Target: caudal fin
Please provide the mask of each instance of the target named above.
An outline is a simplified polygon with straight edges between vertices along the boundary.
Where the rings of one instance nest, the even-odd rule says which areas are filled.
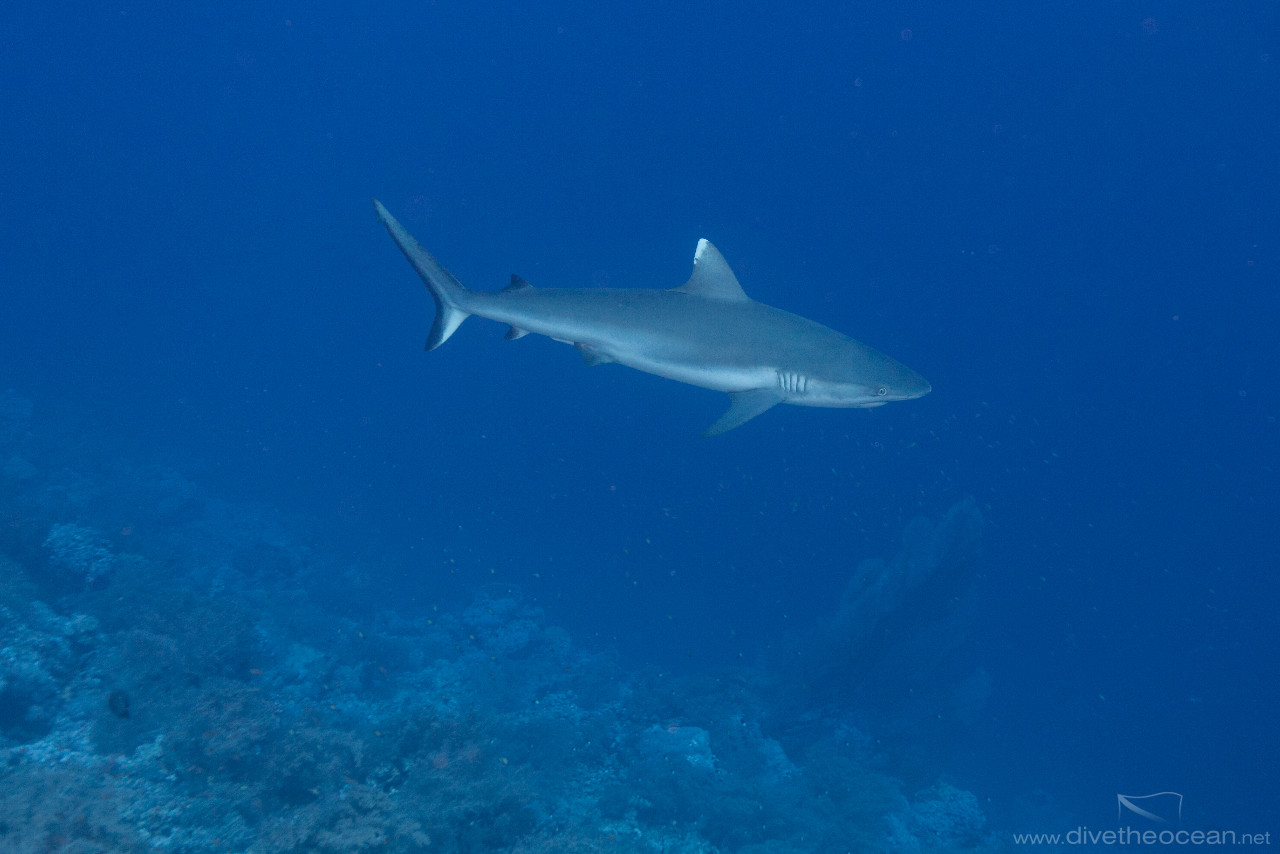
[[[436,348],[447,340],[470,314],[457,306],[456,302],[467,290],[461,283],[412,237],[378,200],[373,199],[374,205],[380,220],[405,256],[427,286],[436,304],[436,315],[425,346],[428,351]]]

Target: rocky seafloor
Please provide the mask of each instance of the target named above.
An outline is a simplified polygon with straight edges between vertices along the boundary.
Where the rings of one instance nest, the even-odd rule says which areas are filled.
[[[175,470],[102,457],[41,434],[29,402],[10,391],[0,401],[0,852],[210,851],[293,852],[706,852],[975,851],[1002,848],[976,796],[938,776],[928,786],[909,786],[894,775],[894,761],[839,705],[781,713],[769,699],[776,676],[750,667],[680,678],[653,668],[626,670],[609,653],[585,648],[509,584],[477,588],[469,606],[403,611],[392,600],[358,617],[334,608],[333,588],[344,578],[340,558],[321,554],[271,513],[218,498]],[[913,573],[942,561],[907,555],[889,568],[859,572],[825,643],[841,657],[858,656],[867,609],[911,592]],[[977,511],[961,508],[948,531],[969,531]]]

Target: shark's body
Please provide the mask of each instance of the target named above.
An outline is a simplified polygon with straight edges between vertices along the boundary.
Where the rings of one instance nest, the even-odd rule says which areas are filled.
[[[469,291],[432,256],[375,200],[380,220],[431,291],[438,310],[427,343],[428,351],[439,346],[472,314],[509,324],[508,339],[535,333],[574,345],[590,365],[615,362],[666,378],[729,393],[732,405],[703,435],[722,434],[779,403],[829,407],[874,407],[890,401],[917,398],[932,388],[919,374],[876,350],[811,320],[750,300],[720,253],[705,239],[698,243],[691,279],[672,290],[593,288],[534,288],[515,275],[502,291]]]

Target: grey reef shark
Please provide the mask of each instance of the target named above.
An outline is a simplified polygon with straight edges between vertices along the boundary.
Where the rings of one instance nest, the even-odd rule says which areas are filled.
[[[436,314],[425,348],[431,351],[444,343],[470,314],[510,325],[505,337],[513,340],[534,332],[574,346],[589,366],[614,362],[673,380],[729,393],[730,407],[701,435],[710,437],[731,430],[780,403],[819,407],[866,408],[927,395],[932,386],[921,375],[886,355],[825,326],[748,298],[722,254],[706,238],[698,241],[691,278],[670,290],[603,288],[535,288],[515,274],[506,288],[495,291],[470,291],[415,240],[379,201],[373,200],[381,222],[427,286],[436,304]]]

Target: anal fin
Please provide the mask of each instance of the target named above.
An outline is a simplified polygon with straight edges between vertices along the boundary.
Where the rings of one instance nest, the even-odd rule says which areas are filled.
[[[598,350],[590,344],[579,342],[572,344],[583,358],[586,365],[589,366],[611,363],[615,361],[612,357]]]
[[[512,325],[504,336],[505,340],[515,340],[523,337],[529,334],[529,330],[522,329]]]

